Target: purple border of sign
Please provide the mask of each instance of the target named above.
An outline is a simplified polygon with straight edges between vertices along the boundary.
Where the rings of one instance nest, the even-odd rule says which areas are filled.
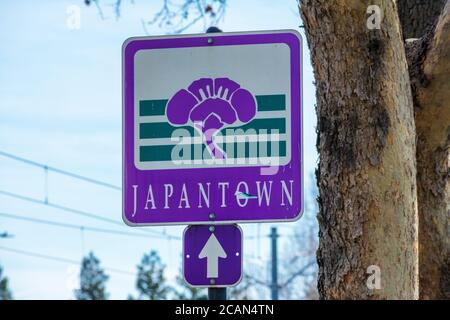
[[[270,222],[294,221],[300,218],[303,212],[303,166],[302,133],[302,83],[301,77],[302,41],[301,36],[296,30],[281,30],[279,31],[269,31],[238,33],[202,34],[196,35],[132,38],[128,39],[124,42],[122,50],[123,60],[123,103],[122,140],[123,166],[122,216],[125,223],[131,226],[185,224],[204,224]],[[125,126],[125,123],[134,124],[134,56],[140,50],[170,48],[203,47],[211,46],[207,41],[213,37],[213,46],[241,45],[283,43],[290,47],[291,93],[291,160],[289,164],[280,167],[276,175],[261,176],[259,167],[204,168],[200,169],[169,169],[145,171],[137,169],[134,164],[134,125]],[[202,214],[198,211],[194,216],[181,212],[167,212],[167,214],[136,214],[134,218],[125,212],[131,212],[133,205],[133,189],[125,187],[164,177],[166,183],[177,182],[177,177],[183,177],[187,181],[191,179],[209,181],[214,174],[214,170],[222,176],[229,177],[228,181],[234,180],[239,181],[251,177],[260,176],[261,181],[267,181],[274,177],[287,180],[294,178],[293,190],[300,190],[300,197],[293,196],[293,205],[287,210],[276,212],[268,207],[246,208],[246,213],[236,211],[231,208],[220,209],[214,211],[215,219],[211,221],[208,215],[211,210]]]

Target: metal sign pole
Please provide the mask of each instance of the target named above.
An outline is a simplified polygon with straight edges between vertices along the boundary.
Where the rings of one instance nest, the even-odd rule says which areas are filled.
[[[227,289],[226,287],[222,288],[218,288],[210,287],[208,289],[208,300],[227,300]],[[206,33],[214,33],[221,32],[223,31],[216,27],[209,27]]]
[[[214,288],[210,287],[209,289],[208,287],[208,300],[227,300],[227,289],[226,287],[222,288]]]

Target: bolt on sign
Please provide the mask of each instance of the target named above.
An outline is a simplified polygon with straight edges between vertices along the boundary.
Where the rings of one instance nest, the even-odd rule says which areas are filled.
[[[278,31],[130,38],[123,44],[123,218],[128,225],[199,224],[294,220],[300,217],[303,205],[301,69],[301,37],[295,30]]]

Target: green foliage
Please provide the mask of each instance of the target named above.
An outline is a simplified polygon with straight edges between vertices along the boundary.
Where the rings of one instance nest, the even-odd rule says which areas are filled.
[[[8,278],[4,277],[3,274],[3,270],[1,266],[0,268],[0,300],[11,300],[13,299],[11,290],[9,289],[8,282]]]
[[[80,276],[80,288],[75,291],[75,296],[77,300],[106,300],[108,297],[105,284],[109,277],[105,273],[103,269],[101,268],[99,259],[90,251],[89,255],[83,258],[81,267]]]
[[[149,254],[144,254],[143,258],[138,266],[138,273],[136,283],[136,288],[138,291],[138,300],[162,300],[167,299],[168,295],[172,290],[167,284],[165,279],[164,272],[166,266],[162,263],[161,259],[156,251],[152,250]]]

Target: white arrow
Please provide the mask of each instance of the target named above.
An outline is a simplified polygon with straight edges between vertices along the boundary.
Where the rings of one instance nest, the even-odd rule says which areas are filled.
[[[211,235],[202,249],[198,257],[200,259],[207,258],[207,278],[218,278],[218,258],[226,258],[227,255],[220,243],[213,233]]]

